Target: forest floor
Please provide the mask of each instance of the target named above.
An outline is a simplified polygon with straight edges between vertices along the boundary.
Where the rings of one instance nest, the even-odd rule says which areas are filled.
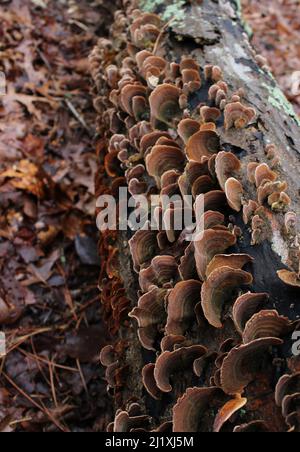
[[[95,120],[91,97],[91,85],[87,58],[98,36],[103,36],[112,13],[101,6],[101,0],[88,1],[58,0],[0,0],[0,70],[7,74],[7,94],[1,97],[0,113],[0,327],[6,333],[7,353],[0,366],[0,431],[102,431],[111,419],[111,404],[107,396],[103,372],[99,363],[99,351],[110,339],[104,323],[98,288],[101,260],[97,254],[97,232],[95,226],[94,178],[97,171],[97,161],[94,150]],[[299,0],[244,0],[245,17],[255,33],[254,43],[260,53],[267,57],[270,66],[286,94],[300,114],[300,23]]]

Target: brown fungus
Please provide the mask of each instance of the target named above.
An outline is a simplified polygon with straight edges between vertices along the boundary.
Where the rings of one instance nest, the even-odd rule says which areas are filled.
[[[231,152],[226,152],[222,151],[217,155],[215,165],[215,169],[217,178],[221,188],[225,191],[225,187],[226,181],[230,178],[236,173],[240,171],[241,167],[241,163],[237,157]]]
[[[197,303],[199,303],[201,294],[201,282],[194,280],[180,282],[171,290],[167,297],[167,307],[168,317],[165,330],[167,334],[180,335],[184,335],[195,315],[194,309]]]
[[[169,84],[164,84],[158,86],[151,94],[149,99],[151,112],[152,117],[168,125],[172,125],[174,118],[179,115],[181,111],[179,103],[179,99],[181,95],[180,89],[173,85]]]
[[[164,173],[170,170],[174,170],[183,171],[185,161],[185,157],[182,151],[178,147],[159,145],[155,145],[147,156],[146,159],[146,166],[148,174],[153,177],[156,181],[158,187],[161,188],[161,178]]]
[[[277,338],[262,338],[254,341],[248,344],[239,346],[230,351],[223,363],[221,370],[221,381],[224,392],[230,395],[241,394],[248,385],[254,380],[261,369],[262,362],[261,355],[267,352],[272,346],[279,346],[284,342]]]
[[[156,255],[158,250],[157,239],[157,235],[156,231],[144,230],[137,231],[129,242],[130,250],[134,264],[135,270],[138,271],[141,266],[152,259]]]
[[[136,319],[139,327],[138,334],[141,344],[146,349],[155,351],[155,344],[162,327],[166,321],[166,314],[164,305],[167,292],[167,290],[154,287],[139,299],[138,306],[133,309],[129,314],[129,317]]]
[[[151,397],[156,400],[160,400],[162,397],[162,393],[157,386],[155,381],[154,374],[155,364],[150,363],[143,367],[142,372],[142,378],[143,384],[146,390]]]
[[[300,277],[296,272],[292,272],[288,270],[281,270],[277,272],[279,279],[285,283],[286,285],[298,288],[300,288]]]
[[[173,431],[176,433],[194,433],[202,431],[201,425],[201,421],[204,415],[211,406],[212,402],[217,400],[221,400],[224,396],[223,392],[218,387],[202,388],[198,388],[189,388],[186,392],[177,402],[173,409]]]
[[[202,123],[215,123],[219,120],[221,116],[221,112],[220,109],[214,107],[202,106],[200,109],[200,118]]]
[[[224,405],[219,411],[215,419],[213,430],[216,433],[220,432],[222,428],[226,423],[228,421],[232,418],[233,415],[243,408],[247,404],[248,400],[238,395],[235,399],[231,400]]]
[[[232,315],[236,329],[242,335],[245,328],[246,324],[254,314],[261,310],[266,304],[268,302],[269,296],[267,293],[254,293],[248,292],[248,293],[241,295],[236,301],[233,307]]]
[[[244,193],[244,190],[242,184],[236,179],[232,177],[226,181],[225,186],[225,192],[228,203],[230,207],[234,210],[238,212],[240,212],[240,211],[242,207],[242,201]]]
[[[233,291],[242,286],[249,285],[254,281],[251,274],[239,269],[235,269],[228,267],[220,267],[212,273],[202,287],[202,299],[201,301],[204,314],[209,323],[216,328],[222,328],[223,324],[221,318],[224,304],[232,295]]]
[[[243,341],[245,344],[253,341],[257,339],[269,337],[278,337],[278,338],[286,336],[288,333],[292,332],[295,326],[287,317],[280,316],[276,310],[262,310],[252,316],[250,320],[246,323],[245,328],[243,332]]]
[[[197,162],[202,163],[204,157],[210,157],[214,154],[218,153],[220,150],[220,139],[218,135],[215,131],[211,130],[201,130],[195,134],[188,140],[186,148],[186,152],[189,160]]]
[[[166,284],[170,284],[179,277],[178,270],[178,266],[174,257],[166,255],[168,256],[156,256],[152,261],[150,267],[141,270],[139,276],[139,283],[142,291],[146,292],[150,290],[151,286],[155,286],[162,287]]]
[[[275,395],[275,400],[278,407],[282,407],[282,405],[283,401],[286,396],[291,395],[298,393],[300,393],[300,372],[298,372],[291,375],[283,375],[279,380],[276,386]]]
[[[196,264],[199,276],[201,280],[205,279],[207,267],[208,265],[216,255],[224,253],[227,249],[236,244],[236,237],[228,231],[217,231],[212,229],[208,229],[203,232],[201,239],[195,242],[195,256]]]
[[[179,123],[178,128],[178,134],[184,142],[186,144],[190,138],[192,136],[198,132],[200,131],[200,125],[198,121],[189,118],[185,119],[184,119]]]
[[[194,361],[207,353],[207,349],[205,347],[198,345],[193,346],[180,348],[172,352],[167,351],[162,353],[158,358],[156,362],[155,367],[154,374],[157,386],[161,391],[166,393],[171,392],[173,388],[170,383],[170,378],[175,374],[179,372],[183,371],[187,369],[193,369],[193,363]]]
[[[256,111],[252,108],[244,106],[241,102],[234,102],[226,105],[224,113],[224,121],[225,130],[229,130],[233,127],[239,129],[247,127],[250,123],[250,122],[254,120],[256,116]]]
[[[268,165],[264,163],[263,163],[259,165],[258,166],[255,171],[255,179],[256,187],[260,187],[263,184],[267,182],[275,182],[278,177],[277,173],[276,173],[270,169]]]
[[[244,254],[237,254],[227,255],[221,254],[223,255],[216,255],[209,264],[206,271],[206,275],[207,279],[216,269],[223,267],[229,267],[235,269],[242,269],[245,265],[250,263],[254,261],[254,260],[250,255]]]

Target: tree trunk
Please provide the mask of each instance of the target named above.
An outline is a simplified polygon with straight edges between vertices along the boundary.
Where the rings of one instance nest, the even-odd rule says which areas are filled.
[[[257,187],[249,179],[249,163],[266,163],[273,171],[267,176],[289,184],[281,198],[275,194],[270,203],[263,201],[258,211],[254,210],[255,219],[245,224],[241,209],[225,210],[226,225],[238,235],[237,243],[226,254],[249,254],[255,261],[248,268],[254,278],[248,289],[240,287],[231,296],[229,305],[223,311],[222,328],[216,328],[200,314],[200,326],[195,317],[184,331],[186,352],[185,358],[174,356],[175,368],[171,372],[172,391],[161,391],[163,383],[159,382],[157,401],[143,387],[142,370],[147,363],[156,363],[161,351],[159,345],[164,333],[163,328],[159,328],[154,351],[146,350],[139,341],[137,320],[128,317],[128,312],[138,305],[140,292],[138,275],[134,269],[129,243],[133,232],[106,232],[101,239],[101,253],[107,257],[107,265],[101,276],[102,300],[107,309],[107,320],[119,338],[114,345],[117,358],[101,357],[110,374],[109,389],[114,397],[116,407],[127,411],[131,419],[130,423],[117,416],[114,425],[115,431],[143,428],[147,430],[156,429],[165,422],[175,421],[162,427],[179,431],[217,431],[216,413],[232,398],[235,391],[226,387],[224,365],[230,366],[231,358],[238,368],[231,371],[252,375],[238,391],[249,401],[232,410],[231,422],[221,422],[223,430],[232,432],[236,426],[247,424],[250,431],[285,431],[299,428],[299,406],[295,400],[292,409],[282,415],[282,408],[276,405],[274,395],[275,387],[280,377],[300,370],[300,363],[292,354],[292,334],[296,327],[290,323],[299,319],[300,314],[298,278],[299,266],[298,225],[293,222],[299,214],[299,163],[300,133],[299,120],[263,61],[250,45],[248,32],[237,0],[189,0],[140,0],[135,3],[140,10],[158,14],[163,23],[158,36],[150,33],[144,43],[149,51],[171,63],[180,62],[183,57],[190,57],[201,66],[202,87],[188,96],[187,110],[171,125],[156,121],[154,126],[168,131],[173,130],[172,137],[185,149],[183,143],[173,134],[182,115],[199,120],[199,104],[216,106],[213,100],[208,98],[208,89],[218,80],[204,80],[203,68],[207,65],[219,66],[228,87],[225,102],[221,102],[222,108],[231,103],[231,96],[239,94],[243,105],[256,110],[255,119],[246,124],[233,121],[233,127],[224,127],[224,114],[217,124],[217,132],[221,141],[219,150],[233,153],[241,161],[242,169],[237,178],[243,187],[242,205],[247,205],[250,200],[257,201]],[[147,83],[135,64],[135,54],[143,49],[141,38],[134,39],[127,29],[137,18],[131,1],[124,1],[122,12],[117,15],[111,31],[110,42],[101,40],[91,56],[91,65],[95,86],[95,107],[99,114],[99,131],[98,148],[101,165],[97,185],[97,195],[116,191],[116,187],[126,184],[125,171],[135,162],[145,164],[144,159],[127,161],[119,167],[109,140],[115,134],[123,134],[130,142],[130,152],[138,153],[138,145],[127,132],[138,121],[120,100],[118,86],[114,83],[124,75],[120,70],[126,57],[132,57],[134,80],[147,87]],[[268,293],[269,299],[263,304],[263,311],[277,311],[279,316],[287,316],[291,322],[281,319],[265,329],[254,323],[257,330],[251,341],[269,336],[282,339],[283,345],[272,347],[261,359],[261,349],[256,349],[238,365],[234,360],[234,352],[240,353],[243,341],[232,321],[232,306],[238,296],[248,291],[255,293]],[[200,377],[195,376],[190,355],[192,345],[203,345],[214,355],[204,357],[205,364]],[[188,244],[178,250],[178,244],[169,244],[159,251],[159,255],[174,255],[178,265]],[[288,278],[294,278],[292,285],[282,281],[277,272],[282,269],[289,269]],[[185,413],[185,402],[190,403],[195,400],[187,420],[179,419],[179,412]],[[149,427],[144,419],[134,418],[136,413],[151,416]],[[220,391],[208,396],[208,387],[221,387]],[[252,360],[260,360],[261,366],[255,369],[248,363]],[[142,263],[142,268],[150,268],[152,259]],[[203,389],[194,393],[186,390],[195,387]],[[207,285],[207,274],[198,281]],[[106,69],[111,65],[118,67],[111,70],[111,77]],[[180,280],[171,280],[168,290]],[[129,406],[136,401],[141,408]],[[147,99],[154,87],[150,87],[146,95]],[[214,360],[217,356],[220,360],[215,367]],[[148,183],[154,186],[152,179],[147,178]],[[258,315],[256,309],[251,314]]]

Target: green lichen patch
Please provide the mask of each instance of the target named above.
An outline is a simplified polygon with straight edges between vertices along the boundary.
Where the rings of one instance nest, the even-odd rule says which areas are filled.
[[[141,0],[140,5],[141,9],[147,12],[160,12],[160,16],[165,22],[169,21],[173,19],[174,23],[177,22],[177,23],[183,20],[185,16],[185,11],[184,7],[186,6],[186,0],[176,0],[172,1],[170,5],[166,5],[166,1],[162,0]]]
[[[267,90],[269,94],[268,102],[274,107],[281,111],[285,111],[288,115],[294,119],[299,126],[300,126],[300,120],[298,116],[296,114],[291,103],[290,103],[281,90],[277,85],[273,86],[271,86],[267,84],[263,84],[263,85]]]

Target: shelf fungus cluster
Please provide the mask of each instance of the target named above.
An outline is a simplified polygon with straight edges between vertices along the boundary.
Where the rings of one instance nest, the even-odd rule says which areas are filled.
[[[225,79],[220,67],[208,64],[203,67],[191,56],[178,56],[171,61],[162,43],[167,29],[157,15],[137,11],[127,1],[124,11],[118,11],[110,40],[100,40],[91,57],[91,66],[96,88],[95,107],[99,114],[99,128],[107,180],[115,189],[125,183],[132,197],[156,195],[157,204],[154,212],[160,226],[159,230],[143,229],[128,235],[129,245],[127,252],[132,262],[139,286],[138,300],[132,300],[133,306],[121,333],[128,339],[136,327],[142,354],[139,362],[130,367],[130,340],[121,355],[116,345],[107,347],[101,352],[101,362],[106,368],[106,376],[110,390],[119,385],[118,377],[124,374],[124,362],[128,358],[127,378],[139,378],[139,397],[128,390],[128,399],[122,402],[108,431],[241,432],[299,431],[300,401],[300,362],[287,351],[298,322],[285,316],[273,306],[270,294],[256,290],[255,276],[259,246],[268,239],[274,230],[292,229],[295,219],[290,209],[287,183],[280,176],[280,162],[275,146],[269,145],[264,149],[265,161],[245,161],[224,139],[227,133],[251,134],[256,131],[257,111],[247,104],[244,89],[233,91]],[[188,195],[193,201],[188,207],[196,217],[197,204],[200,198],[204,208],[201,219],[205,229],[191,241],[187,241],[187,230],[175,230],[172,221],[167,222],[162,200],[163,195],[183,197]],[[290,286],[300,286],[299,276],[292,267],[278,273],[280,279]],[[169,208],[169,218],[183,206],[174,202]]]

